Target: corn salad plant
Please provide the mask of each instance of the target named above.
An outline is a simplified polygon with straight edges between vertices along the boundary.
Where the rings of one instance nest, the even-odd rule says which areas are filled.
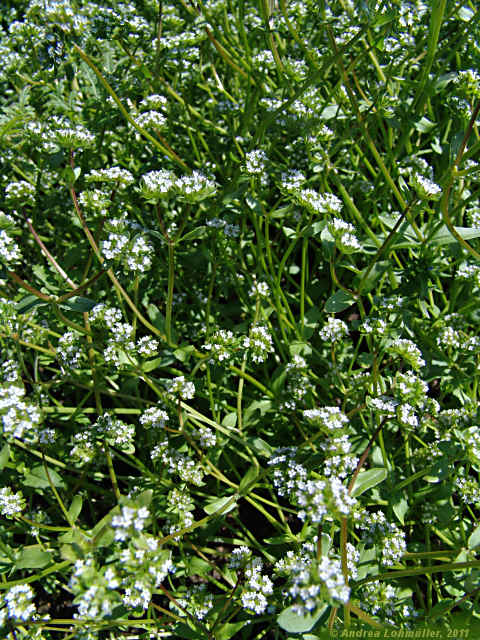
[[[478,156],[480,148],[480,15],[473,0],[238,0],[5,0],[0,7],[0,316],[0,629],[7,640],[85,640],[199,638],[212,640],[317,639],[326,631],[440,628],[478,630],[480,614],[480,415],[479,411],[480,201]]]

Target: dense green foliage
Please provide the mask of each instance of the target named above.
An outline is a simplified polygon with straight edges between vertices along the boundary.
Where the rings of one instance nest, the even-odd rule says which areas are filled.
[[[83,0],[35,0],[1,3],[0,66],[0,364],[0,630],[8,640],[111,640],[119,638],[316,639],[326,630],[434,627],[475,632],[480,616],[480,503],[479,324],[480,288],[479,109],[480,15],[469,0],[388,1],[239,0],[102,2]]]

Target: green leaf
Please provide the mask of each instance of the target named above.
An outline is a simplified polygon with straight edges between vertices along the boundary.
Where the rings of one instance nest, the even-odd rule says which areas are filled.
[[[34,295],[29,295],[24,297],[21,301],[18,302],[16,306],[16,310],[18,314],[24,314],[26,313],[35,307],[50,304],[46,301],[41,299]]]
[[[324,310],[329,313],[338,313],[344,310],[353,305],[356,301],[354,297],[350,294],[342,290],[338,290],[331,296],[330,296],[325,305]]]
[[[52,562],[52,555],[50,552],[44,551],[40,545],[31,545],[23,548],[19,555],[19,557],[15,564],[16,569],[35,569],[44,567]]]
[[[414,128],[418,131],[422,133],[425,133],[429,131],[436,126],[436,123],[432,122],[425,117],[422,117],[420,121],[414,124]]]
[[[185,563],[188,570],[188,575],[200,575],[198,576],[206,575],[212,570],[212,566],[207,562],[201,558],[194,556],[189,557],[185,558]]]
[[[356,497],[362,494],[366,491],[382,482],[387,477],[387,470],[384,468],[374,468],[369,470],[359,473],[356,479],[351,495]]]
[[[200,225],[177,240],[177,244],[181,242],[202,238],[206,235],[207,227],[204,225]]]
[[[39,465],[32,468],[23,482],[24,485],[36,488],[45,488],[50,487],[50,483],[46,473],[45,467],[43,465]],[[65,484],[60,475],[52,468],[48,468],[48,474],[53,485],[58,488],[65,488]]]
[[[248,490],[252,489],[254,485],[255,481],[258,476],[259,472],[258,466],[252,465],[242,479],[240,483],[238,491],[242,494]]]
[[[197,630],[192,629],[186,624],[181,623],[177,624],[173,630],[174,632],[174,637],[183,638],[189,640],[198,640],[199,634]]]
[[[244,620],[239,622],[231,623],[226,623],[221,626],[215,633],[215,637],[219,640],[229,640],[242,628],[251,622],[251,620]]]
[[[81,495],[77,494],[74,497],[68,511],[70,517],[72,522],[75,522],[79,515],[81,511],[83,503],[83,499]]]
[[[165,317],[155,305],[149,304],[147,307],[147,314],[153,325],[158,329],[163,332],[165,329]]]
[[[302,355],[309,356],[312,352],[312,347],[306,342],[296,341],[292,341],[289,346],[290,355]]]
[[[222,512],[218,515],[224,515],[236,508],[236,496],[226,496],[219,499],[215,498],[213,501],[209,501],[204,507],[205,512],[209,515],[211,515],[218,511]],[[230,505],[223,510],[221,511],[223,507],[228,504]]]
[[[322,246],[324,252],[324,256],[328,259],[333,257],[334,253],[335,245],[335,240],[329,231],[327,226],[325,226],[320,235]]]
[[[3,447],[0,452],[0,472],[6,466],[9,460],[10,452],[9,444],[7,442]]]
[[[248,442],[249,446],[253,449],[255,453],[266,457],[270,457],[273,453],[273,449],[267,442],[262,439],[258,437],[250,438],[249,437]]]
[[[173,354],[179,361],[183,362],[187,362],[195,350],[195,347],[192,345],[184,345],[186,346],[182,346],[174,351]]]
[[[303,633],[311,630],[321,617],[329,605],[325,604],[322,608],[318,609],[313,615],[299,615],[293,610],[293,606],[288,607],[281,612],[277,619],[279,626],[288,632],[293,633]]]
[[[404,517],[408,509],[408,503],[404,496],[400,494],[395,496],[395,501],[393,504],[393,510],[398,519],[403,526],[404,524]]]
[[[283,232],[287,238],[293,238],[297,236],[297,231],[294,229],[290,228],[286,226],[283,226],[282,229]]]
[[[453,236],[446,225],[442,225],[442,226],[429,241],[430,245],[439,246],[457,243],[457,239]],[[454,227],[455,231],[465,240],[474,239],[480,237],[480,228],[458,227]]]
[[[237,414],[236,412],[232,412],[225,415],[221,423],[222,425],[230,428],[234,428],[236,426],[237,422]]]
[[[141,370],[146,373],[152,371],[161,367],[164,360],[163,356],[158,358],[155,358],[151,360],[149,360],[141,364]]]
[[[480,546],[480,525],[474,529],[474,530],[468,539],[468,549],[474,549],[479,546]]]
[[[134,502],[136,506],[144,507],[148,507],[151,503],[153,496],[153,491],[152,489],[149,489],[145,490],[137,496],[135,497]]]
[[[92,310],[98,303],[91,299],[79,296],[75,296],[65,301],[60,304],[61,307],[65,307],[73,311],[80,312],[87,312]]]

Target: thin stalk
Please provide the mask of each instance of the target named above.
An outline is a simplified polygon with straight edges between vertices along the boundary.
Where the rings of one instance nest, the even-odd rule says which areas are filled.
[[[167,299],[166,308],[165,325],[166,341],[170,346],[172,342],[171,336],[172,326],[172,314],[173,300],[174,278],[175,274],[174,259],[174,244],[172,240],[168,240],[168,282]]]

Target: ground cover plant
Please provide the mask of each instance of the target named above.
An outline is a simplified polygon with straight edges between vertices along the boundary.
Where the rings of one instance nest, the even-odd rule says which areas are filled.
[[[0,417],[0,625],[3,637],[15,640],[173,638],[247,639],[320,638],[323,631],[438,628],[474,634],[480,614],[480,537],[479,316],[480,296],[479,105],[480,17],[473,2],[254,0],[96,2],[83,0],[21,0],[1,3],[0,134]]]

